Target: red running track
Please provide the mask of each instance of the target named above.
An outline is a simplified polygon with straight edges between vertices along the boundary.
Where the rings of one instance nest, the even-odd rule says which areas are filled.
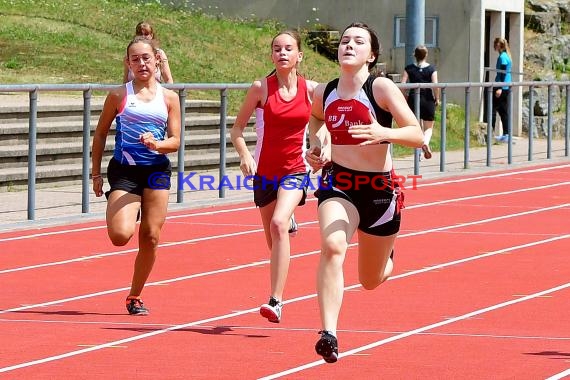
[[[258,314],[258,306],[266,301],[269,293],[268,254],[257,209],[248,204],[171,213],[163,230],[157,263],[143,295],[152,313],[146,317],[130,317],[124,309],[137,242],[118,248],[108,242],[103,221],[0,234],[0,379],[187,379],[328,378],[516,379],[561,378],[570,372],[570,315],[566,312],[570,289],[570,227],[570,163],[419,182],[419,188],[407,190],[402,230],[397,241],[394,277],[374,291],[364,291],[357,283],[355,244],[351,246],[345,264],[346,291],[339,326],[340,361],[326,365],[313,351],[320,326],[315,291],[315,278],[319,249],[315,199],[295,211],[302,230],[292,241],[292,259],[286,291],[283,319],[280,324],[270,324]]]

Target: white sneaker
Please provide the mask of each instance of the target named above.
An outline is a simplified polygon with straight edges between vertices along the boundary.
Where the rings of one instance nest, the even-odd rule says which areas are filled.
[[[295,237],[297,235],[299,227],[295,219],[294,213],[291,217],[290,222],[290,226],[288,232],[289,233],[291,237]]]
[[[495,136],[495,138],[496,142],[501,143],[507,143],[509,138],[509,135],[503,135],[499,136]]]
[[[263,317],[267,318],[269,322],[275,323],[279,323],[281,319],[283,303],[278,300],[272,297],[270,297],[268,304],[263,304],[260,308],[260,313]]]

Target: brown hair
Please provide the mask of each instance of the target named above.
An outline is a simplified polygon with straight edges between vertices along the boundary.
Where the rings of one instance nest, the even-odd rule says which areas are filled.
[[[157,50],[156,45],[154,40],[149,40],[142,36],[135,36],[129,43],[126,50],[127,56],[128,58],[129,54],[129,50],[131,46],[137,43],[143,43],[148,44],[152,48],[155,55],[156,55]]]
[[[153,40],[156,36],[154,30],[151,24],[147,22],[143,21],[141,22],[140,22],[136,25],[135,32],[137,36],[141,36],[147,34],[152,34],[153,36]]]
[[[273,44],[276,38],[284,34],[288,35],[295,39],[296,43],[297,43],[297,47],[299,51],[302,51],[302,42],[301,37],[298,31],[291,29],[289,30],[285,30],[280,32],[274,36],[271,42],[271,49],[273,46]]]
[[[414,56],[417,62],[419,62],[423,60],[427,57],[428,53],[428,49],[423,45],[419,45],[415,48],[414,55]]]
[[[360,28],[365,30],[369,33],[370,37],[371,49],[374,56],[374,60],[368,64],[369,71],[375,67],[375,66],[381,53],[381,46],[376,31],[370,27],[366,24],[361,22],[353,22],[345,28],[341,36],[345,33],[347,29],[352,28]]]

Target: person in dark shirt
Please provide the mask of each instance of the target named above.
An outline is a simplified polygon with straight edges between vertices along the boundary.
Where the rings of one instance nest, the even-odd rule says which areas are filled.
[[[422,146],[422,150],[426,159],[430,159],[432,155],[431,149],[429,144],[433,133],[433,129],[436,105],[439,105],[439,87],[432,89],[420,89],[420,120],[424,134],[424,143]],[[407,65],[402,76],[402,83],[438,83],[438,78],[437,71],[435,66],[427,62],[428,50],[424,45],[420,45],[415,48],[414,55],[417,63]],[[409,91],[407,99],[409,107],[415,112],[415,89]]]

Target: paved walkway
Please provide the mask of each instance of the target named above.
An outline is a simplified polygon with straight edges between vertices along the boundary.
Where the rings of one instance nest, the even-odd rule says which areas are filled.
[[[89,197],[89,213],[82,214],[82,196],[81,183],[73,185],[47,188],[37,187],[35,198],[35,220],[28,220],[28,196],[27,191],[0,192],[0,231],[5,231],[23,228],[32,228],[80,221],[103,220],[106,204],[104,198],[96,198],[90,190]],[[570,163],[570,158],[565,156],[564,140],[556,140],[552,142],[551,158],[547,160],[547,140],[535,139],[533,146],[533,161],[528,161],[528,139],[515,138],[512,147],[512,164],[508,165],[507,144],[492,145],[492,167],[486,166],[486,147],[470,149],[468,168],[465,168],[463,151],[446,152],[445,172],[440,172],[440,154],[434,151],[432,159],[420,162],[420,175],[425,179],[471,174],[479,172],[559,162]],[[184,203],[176,203],[176,185],[174,180],[170,198],[170,210],[204,207],[223,204],[253,201],[251,191],[246,189],[236,190],[226,189],[226,198],[219,198],[218,190],[190,191],[189,186],[185,186]],[[414,174],[413,157],[404,157],[395,160],[394,165],[398,174],[405,176]],[[0,93],[0,101],[5,105],[27,105],[28,95],[24,93],[13,95]],[[75,100],[64,97],[41,96],[38,104],[48,105],[77,102],[80,98]],[[195,176],[210,177],[215,184],[219,184],[217,172],[203,172]],[[234,185],[240,172],[233,170],[226,173]],[[198,181],[195,177],[191,182],[196,186]]]

